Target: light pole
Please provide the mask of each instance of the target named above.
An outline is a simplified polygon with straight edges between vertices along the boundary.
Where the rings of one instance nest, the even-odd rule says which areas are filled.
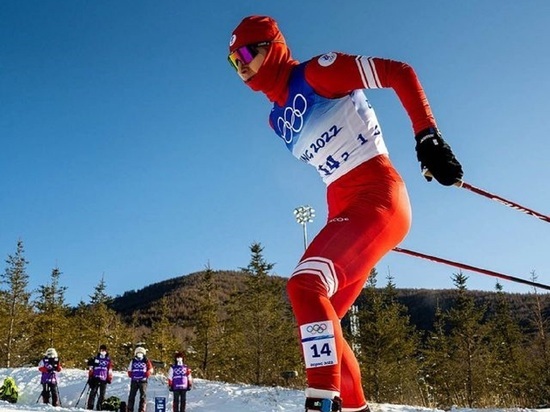
[[[297,222],[302,225],[303,229],[303,233],[304,249],[306,249],[308,241],[307,240],[307,222],[313,222],[313,218],[315,217],[315,211],[312,207],[305,205],[307,206],[300,206],[294,209],[294,214]]]

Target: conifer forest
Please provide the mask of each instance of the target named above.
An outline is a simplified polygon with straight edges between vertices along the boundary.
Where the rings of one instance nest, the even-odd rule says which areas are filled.
[[[137,343],[145,345],[158,373],[165,373],[175,351],[183,351],[195,377],[219,381],[267,386],[277,385],[298,388],[305,387],[304,372],[296,326],[285,292],[286,278],[272,275],[273,264],[267,262],[260,242],[250,245],[250,261],[242,269],[233,271],[216,271],[206,266],[203,271],[172,279],[115,297],[108,296],[106,279],[101,278],[87,300],[72,306],[66,303],[62,268],[53,268],[48,283],[31,291],[23,240],[18,240],[13,253],[6,256],[4,269],[0,274],[0,337],[2,344],[0,367],[14,368],[37,365],[47,348],[55,347],[65,368],[84,368],[101,343],[107,345],[116,369],[125,370]],[[374,268],[361,295],[342,322],[348,341],[358,357],[362,369],[363,383],[368,398],[374,402],[403,404],[442,408],[454,406],[475,408],[496,407],[536,407],[550,404],[550,297],[534,289],[523,295],[506,293],[498,282],[493,292],[479,293],[468,289],[468,277],[462,272],[450,273],[455,288],[444,291],[405,291],[398,289],[390,275],[381,280]]]

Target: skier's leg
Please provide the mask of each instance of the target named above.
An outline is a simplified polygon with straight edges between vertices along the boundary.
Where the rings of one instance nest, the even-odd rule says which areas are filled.
[[[177,390],[173,390],[173,404],[172,408],[173,412],[179,412],[180,396],[180,392]]]
[[[87,409],[92,410],[94,409],[94,401],[96,397],[97,393],[97,387],[95,383],[91,383],[90,386],[90,390],[89,395],[87,401]]]
[[[367,400],[364,394],[362,386],[360,367],[355,355],[347,342],[345,343],[343,351],[341,372],[342,376],[341,381],[341,396],[344,404],[343,411],[347,411],[362,410],[367,407]]]
[[[332,397],[339,396],[340,384],[340,355],[342,351],[343,338],[339,320],[328,296],[327,289],[319,276],[309,273],[296,274],[296,271],[287,283],[287,291],[299,329],[303,354],[306,365],[308,387],[326,390],[334,393]]]
[[[138,388],[138,382],[132,380],[130,386],[130,390],[128,399],[127,404],[127,412],[132,412],[134,411],[135,399],[137,394]]]
[[[99,395],[97,403],[97,410],[100,411],[102,410],[102,404],[105,399],[106,387],[107,383],[103,381],[102,380],[99,384]]]
[[[183,390],[181,396],[180,412],[185,412],[186,408],[186,402],[187,390]]]
[[[332,391],[340,392],[341,364],[344,346],[344,341],[340,324],[340,320],[347,312],[361,291],[371,269],[396,243],[388,220],[383,225],[377,216],[371,214],[367,220],[363,215],[350,212],[345,219],[327,224],[314,239],[287,284],[287,292],[299,327],[307,373],[308,387]]]
[[[42,384],[42,395],[43,403],[48,404],[50,399],[50,394],[49,387],[47,383],[43,383],[45,384]]]
[[[56,383],[52,383],[51,385],[50,383],[50,389],[52,397],[52,406],[60,406],[59,398],[58,393],[58,388]]]
[[[139,408],[139,412],[146,412],[146,396],[147,386],[147,382],[140,382],[139,387],[140,397]]]
[[[369,180],[359,175],[341,178],[329,187],[329,219],[327,224],[314,239],[288,282],[287,290],[299,328],[306,367],[308,386],[305,397],[322,398],[342,397],[344,410],[351,411],[363,409],[367,405],[360,384],[359,367],[351,349],[344,341],[339,321],[349,309],[359,294],[371,270],[380,259],[403,239],[410,227],[410,207],[406,190],[399,176],[391,170],[386,158],[381,158],[366,167],[374,170],[377,179]],[[307,410],[318,410],[327,406],[318,406],[314,398],[314,405]],[[343,378],[347,382],[342,385]]]
[[[347,265],[343,264],[342,268],[349,281],[332,296],[331,301],[339,318],[343,318],[361,292],[370,273],[380,259],[402,241],[410,227],[410,207],[407,193],[403,185],[398,185],[391,190],[393,208],[387,208],[385,214],[379,215],[373,212],[365,215],[362,219],[364,227],[364,235],[359,237],[360,249],[356,250],[357,256],[355,260],[350,259]],[[360,367],[353,351],[347,342],[344,342],[341,360],[341,382],[340,395],[342,399],[342,411],[347,412],[362,411],[368,408],[366,399],[362,390]]]
[[[329,308],[324,312],[328,320],[334,312],[329,329],[334,331],[334,347],[330,344],[330,340],[318,340],[315,336],[315,328],[322,328],[326,322],[320,322],[310,323],[311,319],[303,316],[299,308],[295,313],[297,319],[304,319],[310,325],[306,326],[312,330],[312,334],[307,335],[307,329],[304,333],[303,327],[300,328],[305,359],[323,359],[323,354],[330,354],[334,349],[337,361],[334,365],[307,369],[308,388],[305,395],[309,399],[328,399],[333,400],[336,396],[345,401],[343,411],[359,411],[367,406],[361,383],[361,377],[359,365],[350,347],[343,337],[340,325],[338,312],[327,303],[328,299],[322,298],[324,308]],[[292,295],[291,302],[297,299],[307,302],[306,306],[310,307],[312,303],[316,303],[322,293],[311,288],[317,282],[314,276],[301,275],[289,280],[289,295]],[[349,291],[352,304],[359,293]],[[296,295],[296,289],[303,289],[300,294]],[[364,282],[358,282],[360,291]],[[297,286],[298,281],[303,282],[305,285]],[[302,291],[307,288],[310,293]],[[327,383],[333,383],[330,388]],[[329,359],[325,357],[324,363]],[[301,322],[297,322],[303,326]]]

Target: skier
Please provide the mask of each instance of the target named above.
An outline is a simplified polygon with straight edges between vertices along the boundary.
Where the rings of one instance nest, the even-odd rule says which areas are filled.
[[[93,410],[94,406],[94,402],[99,390],[99,395],[96,406],[96,410],[102,410],[103,401],[105,400],[106,386],[111,383],[113,374],[112,369],[113,367],[112,362],[107,351],[107,346],[103,344],[99,347],[99,351],[95,357],[91,360],[88,375],[88,383],[90,390],[87,402],[87,409]]]
[[[127,412],[133,412],[134,408],[135,400],[138,390],[140,394],[139,407],[138,412],[146,412],[146,395],[148,378],[153,372],[153,366],[150,360],[146,356],[146,349],[140,346],[137,346],[134,351],[134,357],[130,362],[128,368],[128,375],[131,379],[130,390],[127,405]]]
[[[434,179],[448,187],[462,180],[463,172],[449,145],[442,138],[426,96],[414,70],[408,64],[392,60],[333,52],[315,57],[301,64],[294,59],[276,22],[268,16],[250,16],[243,19],[232,33],[229,45],[229,62],[246,85],[255,91],[262,91],[273,104],[269,119],[270,125],[295,157],[315,167],[327,186],[328,219],[326,224],[308,247],[288,281],[287,291],[299,329],[308,385],[305,391],[307,411],[369,411],[368,405],[362,389],[359,365],[349,345],[343,337],[340,321],[359,295],[371,270],[382,257],[403,240],[410,228],[411,215],[409,199],[403,180],[391,163],[375,113],[362,89],[393,88],[410,118],[415,137],[417,158],[427,180]]]
[[[43,359],[38,363],[38,368],[41,373],[42,395],[43,402],[48,405],[51,396],[52,406],[61,406],[59,395],[57,375],[56,373],[61,371],[62,367],[58,357],[57,351],[53,348],[48,348],[45,353]]]
[[[174,358],[174,364],[170,366],[168,373],[168,381],[169,391],[173,392],[173,412],[185,412],[186,406],[186,397],[187,391],[191,390],[192,386],[192,379],[191,370],[184,362],[184,357],[182,352],[176,352]]]

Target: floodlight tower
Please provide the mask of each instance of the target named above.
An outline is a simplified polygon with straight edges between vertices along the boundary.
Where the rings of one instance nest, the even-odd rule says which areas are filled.
[[[304,249],[306,249],[308,241],[307,236],[307,222],[312,223],[315,216],[315,211],[312,207],[305,205],[307,206],[300,206],[294,209],[294,213],[297,223],[301,224],[303,228],[303,235]]]

